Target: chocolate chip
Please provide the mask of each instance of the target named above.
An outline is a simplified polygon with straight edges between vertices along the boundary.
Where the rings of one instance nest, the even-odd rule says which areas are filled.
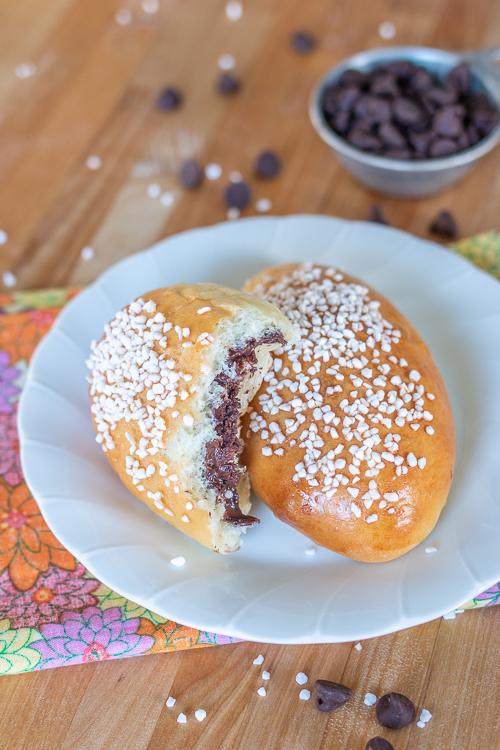
[[[240,90],[241,84],[240,80],[235,77],[229,73],[221,73],[218,79],[216,84],[216,88],[219,93],[223,95],[230,95],[234,94]]]
[[[355,69],[346,69],[342,74],[339,80],[340,85],[361,87],[368,81],[368,76],[360,71]]]
[[[462,130],[456,138],[457,147],[458,151],[463,151],[468,148],[470,143],[468,134],[463,127]]]
[[[473,124],[483,136],[488,135],[493,129],[499,121],[499,117],[498,113],[491,109],[480,109],[474,111],[472,116]]]
[[[467,133],[469,142],[469,146],[473,146],[479,142],[481,138],[479,133],[477,129],[474,125],[470,125],[467,129]]]
[[[466,113],[465,108],[461,105],[447,105],[437,112],[433,119],[432,127],[437,134],[452,138],[457,138],[463,131],[463,121]]]
[[[341,134],[344,134],[348,131],[351,119],[351,113],[347,111],[341,111],[333,118],[332,123],[334,130]]]
[[[431,158],[442,158],[456,153],[458,149],[457,143],[453,140],[448,138],[435,138],[429,145],[428,153]]]
[[[359,118],[370,124],[376,124],[391,120],[391,107],[388,101],[369,95],[364,95],[358,99],[354,106],[354,114]]]
[[[458,233],[458,229],[457,224],[453,216],[450,212],[443,209],[429,226],[429,231],[434,234],[447,239],[453,239],[457,237]]]
[[[327,680],[315,680],[314,685],[316,693],[316,705],[319,710],[323,712],[328,712],[336,710],[345,704],[350,698],[352,694],[352,690],[346,686]]]
[[[487,96],[483,93],[479,93],[474,95],[467,98],[467,102],[468,106],[472,112],[478,110],[487,110],[491,108],[491,105]]]
[[[227,205],[241,210],[245,208],[250,201],[252,193],[250,188],[245,182],[240,182],[236,183],[232,183],[227,186],[224,192],[224,198]]]
[[[344,111],[350,111],[357,100],[358,100],[361,94],[360,88],[355,86],[350,86],[343,89],[338,93],[337,98],[337,104],[338,108]]]
[[[392,148],[403,148],[407,146],[407,140],[397,128],[390,122],[386,122],[381,124],[378,131],[378,135],[384,144]]]
[[[418,154],[426,155],[431,141],[435,138],[435,134],[431,131],[426,131],[418,133],[409,132],[409,140],[412,146]]]
[[[385,67],[386,71],[393,74],[399,78],[405,79],[409,79],[416,72],[417,66],[410,61],[406,60],[400,60],[389,63]]]
[[[271,151],[263,151],[257,158],[254,165],[255,175],[263,179],[267,179],[274,178],[279,172],[281,168],[281,162],[277,154]]]
[[[368,221],[385,225],[389,225],[389,222],[386,217],[381,208],[376,204],[372,204],[369,210],[367,218]]]
[[[316,41],[315,37],[307,32],[303,31],[297,31],[292,34],[291,39],[292,48],[296,52],[300,54],[308,54],[314,49],[316,45]]]
[[[470,148],[491,132],[499,123],[500,111],[492,105],[485,93],[472,94],[470,72],[466,65],[455,66],[442,81],[431,71],[408,60],[394,60],[393,62],[375,67],[369,74],[351,68],[343,72],[338,81],[327,86],[323,95],[323,110],[326,120],[334,131],[356,148],[392,159],[405,160],[420,160],[428,158],[443,158]]]
[[[160,110],[166,112],[176,110],[182,103],[182,95],[176,88],[168,87],[161,91],[156,100],[156,107]]]
[[[433,116],[439,109],[440,105],[436,103],[428,97],[427,93],[425,92],[421,95],[420,100],[421,104],[425,112],[429,115]]]
[[[443,106],[456,103],[458,96],[457,90],[451,86],[434,86],[426,91],[426,98],[430,101],[439,106]]]
[[[424,68],[418,68],[414,74],[411,79],[411,86],[413,90],[419,93],[423,93],[432,87],[435,81],[434,77],[429,71]]]
[[[188,160],[182,164],[178,174],[179,183],[186,189],[195,189],[200,185],[203,179],[203,172],[202,168],[198,162],[194,160]]]
[[[393,745],[385,739],[379,736],[370,739],[366,746],[364,750],[394,750]]]
[[[363,150],[372,151],[377,151],[381,148],[382,144],[380,140],[359,128],[353,128],[348,134],[347,139],[350,144],[355,147]]]
[[[416,103],[409,99],[404,97],[401,97],[394,100],[392,104],[392,111],[395,119],[403,125],[407,126],[411,126],[419,124],[425,120],[425,116],[421,108]]]
[[[370,94],[377,96],[383,96],[396,97],[402,94],[398,85],[396,76],[390,73],[381,73],[375,75],[370,86]]]
[[[471,74],[470,69],[467,63],[461,63],[448,72],[445,80],[454,87],[462,94],[467,94],[471,86]]]
[[[380,723],[387,728],[398,729],[405,727],[413,721],[415,716],[415,708],[413,703],[405,696],[398,693],[392,692],[383,696],[377,701],[376,708],[376,714]]]
[[[338,90],[334,89],[327,89],[324,94],[322,104],[324,112],[329,115],[332,115],[336,113],[338,109]]]

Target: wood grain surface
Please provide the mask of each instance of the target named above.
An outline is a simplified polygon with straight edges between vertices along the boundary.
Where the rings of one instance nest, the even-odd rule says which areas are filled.
[[[415,44],[462,50],[494,45],[500,41],[500,1],[489,0],[243,0],[244,13],[238,22],[226,18],[224,0],[159,0],[158,12],[146,13],[137,0],[0,0],[0,227],[9,235],[0,252],[0,275],[9,270],[21,289],[89,282],[117,260],[177,231],[225,220],[222,192],[231,171],[239,171],[252,185],[255,199],[270,198],[273,215],[307,211],[363,220],[374,200],[381,206],[393,225],[423,237],[439,209],[447,208],[457,216],[462,237],[500,226],[500,149],[490,155],[461,184],[437,197],[416,201],[380,198],[357,185],[336,161],[308,123],[307,102],[312,85],[325,70],[355,51],[386,44],[377,31],[383,21],[393,22],[397,32],[391,44]],[[218,750],[364,750],[367,740],[380,733],[399,750],[494,750],[500,747],[500,607],[492,607],[365,642],[359,652],[350,644],[315,646],[271,646],[246,643],[77,666],[1,678],[0,685],[0,750]],[[380,695],[391,690],[401,692],[434,715],[424,730],[414,724],[399,732],[381,729],[363,699],[367,691]],[[303,670],[312,680],[325,677],[353,687],[353,700],[334,714],[321,714],[311,701],[299,701],[295,674]],[[181,190],[175,176],[180,162],[189,157],[222,165],[223,177],[189,192]],[[233,54],[243,90],[233,97],[222,97],[213,90],[221,54]],[[284,163],[277,180],[262,182],[252,176],[254,155],[266,148],[277,149]],[[169,83],[180,88],[186,100],[177,113],[160,113],[153,106],[160,89]],[[290,51],[289,34],[303,28],[318,36],[318,48],[304,57]],[[170,207],[147,196],[147,186],[154,181],[175,197]],[[36,63],[36,75],[19,79],[14,70],[22,63]],[[258,695],[263,667],[271,674],[265,699]],[[122,26],[114,18],[122,7],[131,10],[131,22]],[[90,170],[85,163],[92,154],[103,160],[100,169]],[[197,707],[208,711],[203,724],[193,718]],[[89,245],[95,257],[83,261],[80,250]],[[259,652],[266,657],[262,668],[251,664]],[[186,726],[175,722],[180,710],[189,717]],[[164,706],[169,694],[178,699],[174,709]]]

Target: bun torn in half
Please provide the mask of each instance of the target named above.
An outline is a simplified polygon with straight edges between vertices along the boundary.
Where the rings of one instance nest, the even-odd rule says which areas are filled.
[[[105,328],[100,342],[92,342],[89,361],[91,410],[98,441],[114,469],[131,492],[174,526],[213,550],[226,554],[239,548],[241,533],[258,520],[250,515],[250,487],[247,473],[241,462],[240,419],[270,366],[272,350],[298,340],[298,331],[274,305],[246,293],[208,283],[178,285],[153,291],[126,305]]]

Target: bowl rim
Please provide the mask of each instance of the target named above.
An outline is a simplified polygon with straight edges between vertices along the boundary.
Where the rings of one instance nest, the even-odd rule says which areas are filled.
[[[370,64],[391,60],[406,56],[423,65],[432,58],[437,61],[438,54],[442,61],[455,65],[464,61],[471,62],[468,56],[436,48],[415,46],[398,46],[377,48],[356,53],[345,59],[331,68],[321,77],[312,90],[309,101],[309,116],[313,126],[323,140],[335,151],[357,162],[374,167],[396,172],[410,172],[417,173],[434,172],[464,166],[478,160],[496,146],[500,140],[500,120],[487,136],[475,145],[457,154],[439,158],[414,161],[394,159],[365,152],[352,146],[333,131],[327,122],[321,106],[322,95],[327,85],[337,78],[345,70],[351,68],[360,69]],[[500,96],[491,84],[489,78],[475,68],[472,62],[471,66],[500,112]]]

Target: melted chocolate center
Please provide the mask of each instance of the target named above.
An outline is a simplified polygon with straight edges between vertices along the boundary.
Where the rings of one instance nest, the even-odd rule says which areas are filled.
[[[216,437],[206,445],[206,453],[205,462],[207,483],[216,491],[216,501],[225,504],[224,520],[234,525],[245,526],[260,522],[258,518],[243,514],[240,508],[237,486],[241,478],[247,471],[239,465],[239,459],[243,446],[238,437],[238,428],[241,406],[238,396],[242,380],[256,371],[257,362],[255,349],[262,344],[280,343],[285,344],[282,334],[274,331],[258,340],[251,338],[240,349],[230,349],[228,353],[228,365],[234,365],[235,376],[219,372],[214,381],[221,386],[223,391],[217,405],[213,409]]]

